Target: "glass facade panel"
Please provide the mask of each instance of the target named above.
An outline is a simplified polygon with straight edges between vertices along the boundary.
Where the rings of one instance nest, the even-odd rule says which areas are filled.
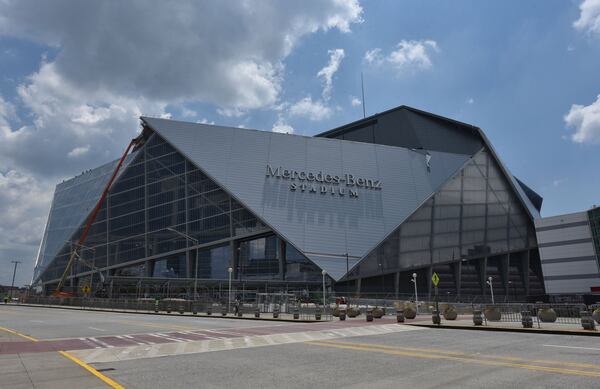
[[[198,253],[198,278],[209,279],[220,279],[224,280],[229,278],[228,268],[233,266],[232,261],[232,253],[230,245],[225,245],[212,248],[201,250]],[[192,255],[196,255],[195,249],[194,251],[190,252],[190,258],[195,259]]]
[[[187,276],[186,269],[186,259],[185,254],[170,256],[164,259],[156,260],[154,263],[152,276],[159,278],[182,278]]]
[[[268,228],[159,136],[154,133],[145,145],[128,158],[128,164],[112,187],[90,231],[85,245],[91,248],[79,252],[82,257],[99,268],[103,268],[159,256],[149,274],[162,277],[185,277],[187,261],[181,262],[181,256],[185,257],[186,249],[197,243],[191,239],[186,239],[184,235],[190,236],[200,244],[210,244],[214,241],[217,246],[201,250],[199,254],[199,278],[228,279],[227,267],[231,266],[232,257],[229,244],[223,245],[218,242],[234,237],[267,232]],[[77,185],[69,182],[69,190],[58,187],[55,199],[56,217],[52,216],[45,239],[55,245],[56,230],[61,229],[71,231],[60,245],[60,251],[51,257],[58,258],[44,274],[43,280],[52,280],[60,277],[72,248],[67,238],[78,239],[82,231],[82,220],[86,216],[79,207],[88,212],[94,205],[106,182],[99,179],[102,175],[110,175],[115,167],[113,163],[95,170],[86,181]],[[253,243],[246,261],[243,265],[245,277],[259,279],[281,278],[283,271],[278,262],[281,257],[271,238]],[[91,270],[84,265],[75,263],[72,274]],[[114,275],[133,273],[132,266],[126,265],[127,270],[119,271],[113,270]],[[194,249],[187,251],[192,263],[195,253]],[[60,216],[59,208],[65,208],[64,216]],[[90,193],[89,198],[82,202],[86,192]],[[266,248],[259,256],[261,243]],[[91,184],[90,179],[96,179],[97,183]]]
[[[238,278],[243,279],[281,279],[282,275],[280,267],[280,263],[281,253],[279,247],[279,239],[274,235],[268,236],[246,241],[240,243],[239,251],[240,253]]]
[[[321,270],[291,245],[288,243],[285,244],[286,261],[285,266],[285,279],[289,281],[295,281],[316,282],[321,281]]]
[[[412,267],[427,266],[433,264],[453,261],[468,257],[479,257],[497,253],[504,253],[510,250],[521,250],[536,245],[532,222],[512,191],[499,166],[487,150],[482,150],[454,177],[449,180],[440,190],[409,218],[361,263],[354,274],[373,275],[383,271],[396,271]]]

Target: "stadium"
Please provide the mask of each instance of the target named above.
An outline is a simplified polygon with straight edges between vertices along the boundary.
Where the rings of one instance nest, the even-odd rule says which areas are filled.
[[[71,293],[113,297],[123,295],[215,295],[232,283],[236,289],[260,293],[312,291],[325,287],[338,294],[396,297],[413,294],[416,286],[425,297],[433,292],[430,280],[434,272],[440,276],[439,294],[464,299],[489,295],[488,279],[492,277],[495,293],[515,300],[546,294],[533,220],[539,219],[542,198],[509,172],[480,128],[402,105],[312,137],[145,117],[141,118],[142,131],[119,160],[110,162],[57,185],[34,271],[33,285],[47,295],[60,288]]]

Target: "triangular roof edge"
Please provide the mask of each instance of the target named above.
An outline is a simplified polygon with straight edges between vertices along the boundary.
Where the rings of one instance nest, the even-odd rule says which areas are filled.
[[[320,269],[327,270],[324,269],[302,250],[297,247],[293,242],[270,223],[267,222],[263,217],[259,216],[242,200],[230,190],[221,182],[199,165],[186,153],[177,146],[171,142],[156,128],[146,121],[144,117],[139,117],[147,127],[159,135],[167,142],[178,152],[182,155],[195,166],[204,174],[220,186],[221,189],[243,206],[246,210],[250,212],[259,220],[272,230],[276,234],[285,240],[289,244],[292,246],[312,263]],[[340,280],[333,277],[335,281]],[[182,122],[186,124],[190,122]],[[260,131],[259,129],[254,131]]]

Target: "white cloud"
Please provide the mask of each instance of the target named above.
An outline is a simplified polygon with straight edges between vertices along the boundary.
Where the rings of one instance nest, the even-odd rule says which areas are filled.
[[[584,0],[580,5],[580,18],[573,23],[574,27],[579,30],[584,30],[591,34],[593,33],[600,34],[600,0]]]
[[[330,99],[333,85],[333,76],[338,70],[341,62],[345,55],[344,49],[334,49],[328,51],[329,57],[330,55],[328,65],[323,68],[317,73],[317,77],[322,77],[324,85],[322,95],[324,100],[326,101]]]
[[[215,122],[213,121],[209,121],[208,119],[204,118],[200,119],[202,120],[197,121],[197,123],[204,124],[215,125]]]
[[[80,88],[59,74],[54,63],[43,63],[38,72],[31,75],[25,83],[19,86],[17,92],[21,105],[33,119],[32,123],[16,128],[10,126],[7,119],[3,119],[4,125],[0,125],[0,166],[18,171],[24,174],[33,174],[56,179],[79,171],[83,168],[92,167],[116,157],[127,142],[138,130],[141,112],[158,117],[164,112],[164,103],[148,102],[143,98],[134,99],[113,94],[107,91],[89,91]],[[86,154],[77,153],[78,158],[70,158],[69,153],[73,156],[73,149],[88,147]]]
[[[356,107],[362,105],[362,103],[360,99],[354,96],[350,96],[350,102],[351,106]]]
[[[568,180],[564,179],[554,179],[552,182],[552,186],[554,187],[558,187],[560,186]]]
[[[197,112],[195,112],[195,111],[185,107],[182,107],[181,110],[181,115],[186,118],[192,118],[197,116]]]
[[[4,173],[0,171],[0,211],[2,218],[0,225],[0,249],[5,249],[24,244],[37,244],[41,238],[49,208],[52,192],[49,186],[40,182],[34,177],[22,174],[14,170],[10,170]]]
[[[71,158],[74,158],[82,156],[88,153],[90,149],[90,146],[88,145],[84,146],[75,148],[68,153],[67,156]]]
[[[232,108],[219,108],[217,109],[217,113],[222,116],[229,117],[238,117],[242,116],[246,114],[246,110],[245,110],[239,108],[236,107]]]
[[[402,40],[397,44],[396,49],[385,55],[379,47],[366,52],[364,58],[367,63],[374,66],[380,66],[387,64],[396,69],[399,74],[408,71],[414,71],[427,69],[432,67],[432,62],[431,58],[432,54],[439,51],[437,43],[432,40]]]
[[[209,3],[190,0],[177,2],[161,1],[95,2],[86,4],[64,0],[41,2],[30,0],[0,1],[0,35],[28,39],[60,49],[54,61],[57,74],[86,90],[105,89],[119,95],[134,98],[140,95],[172,104],[184,101],[202,101],[228,108],[251,109],[265,107],[276,103],[281,89],[284,60],[305,35],[331,29],[348,32],[352,23],[360,22],[362,10],[357,0],[341,1],[337,0],[290,2],[241,2],[217,1]]]
[[[385,60],[383,55],[381,54],[382,50],[380,48],[376,48],[366,52],[364,58],[367,63],[375,65],[381,65],[384,61]]]
[[[466,102],[471,105],[475,103],[475,100],[472,98],[468,98]]]
[[[285,122],[285,120],[281,117],[279,117],[276,123],[273,124],[272,130],[273,132],[282,133],[293,134],[294,132],[294,128]]]
[[[326,119],[330,117],[333,111],[328,106],[324,105],[322,101],[317,100],[313,101],[311,95],[300,100],[291,106],[289,110],[290,115],[300,117],[304,117],[309,119],[313,121],[318,121]]]
[[[348,33],[352,24],[360,22],[362,10],[357,0],[310,0],[299,2],[241,2],[215,1],[211,3],[188,0],[177,1],[79,2],[68,1],[0,0],[0,38],[10,37],[34,42],[50,49],[54,54],[41,62],[38,69],[17,87],[17,98],[9,102],[0,97],[0,168],[5,184],[14,186],[25,177],[40,188],[39,198],[48,199],[56,182],[62,178],[116,158],[139,129],[139,115],[161,117],[167,105],[175,111],[196,102],[214,104],[222,115],[236,116],[257,108],[268,108],[279,104],[286,59],[302,38],[315,32],[333,29]],[[31,213],[21,213],[21,217],[41,228],[48,211],[47,200],[42,207],[32,206]],[[28,199],[20,196],[3,196],[0,210],[13,209],[27,203]],[[10,231],[21,222],[19,217],[6,217],[0,218],[0,231]],[[20,106],[21,117],[16,117],[14,105]],[[184,117],[192,113],[181,110]]]
[[[575,133],[571,135],[571,140],[576,143],[600,143],[600,95],[598,95],[596,101],[587,106],[575,104],[572,105],[569,112],[564,117],[565,122],[568,127],[575,129]]]

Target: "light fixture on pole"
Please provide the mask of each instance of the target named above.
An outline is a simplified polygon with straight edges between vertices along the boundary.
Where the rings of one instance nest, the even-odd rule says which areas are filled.
[[[197,299],[197,291],[198,269],[198,256],[199,248],[197,247],[196,246],[195,264],[194,285],[193,293],[194,299],[194,300]],[[197,246],[199,245],[199,241],[196,239],[190,236],[171,227],[170,227],[166,229],[173,232],[174,232],[178,234],[191,241]]]
[[[411,282],[415,283],[414,284],[415,299],[416,313],[418,314],[418,302],[417,283],[417,274],[416,272],[412,274]]]
[[[494,297],[493,286],[493,282],[492,284],[493,279],[492,276],[489,276],[487,281],[486,282],[489,286],[490,288],[492,304],[495,304]]]
[[[323,309],[325,309],[326,303],[326,292],[325,281],[325,277],[327,273],[325,270],[322,270],[322,274],[323,292]]]
[[[229,281],[228,294],[228,312],[230,312],[231,300],[232,279],[232,277],[233,268],[229,267],[228,270]]]

